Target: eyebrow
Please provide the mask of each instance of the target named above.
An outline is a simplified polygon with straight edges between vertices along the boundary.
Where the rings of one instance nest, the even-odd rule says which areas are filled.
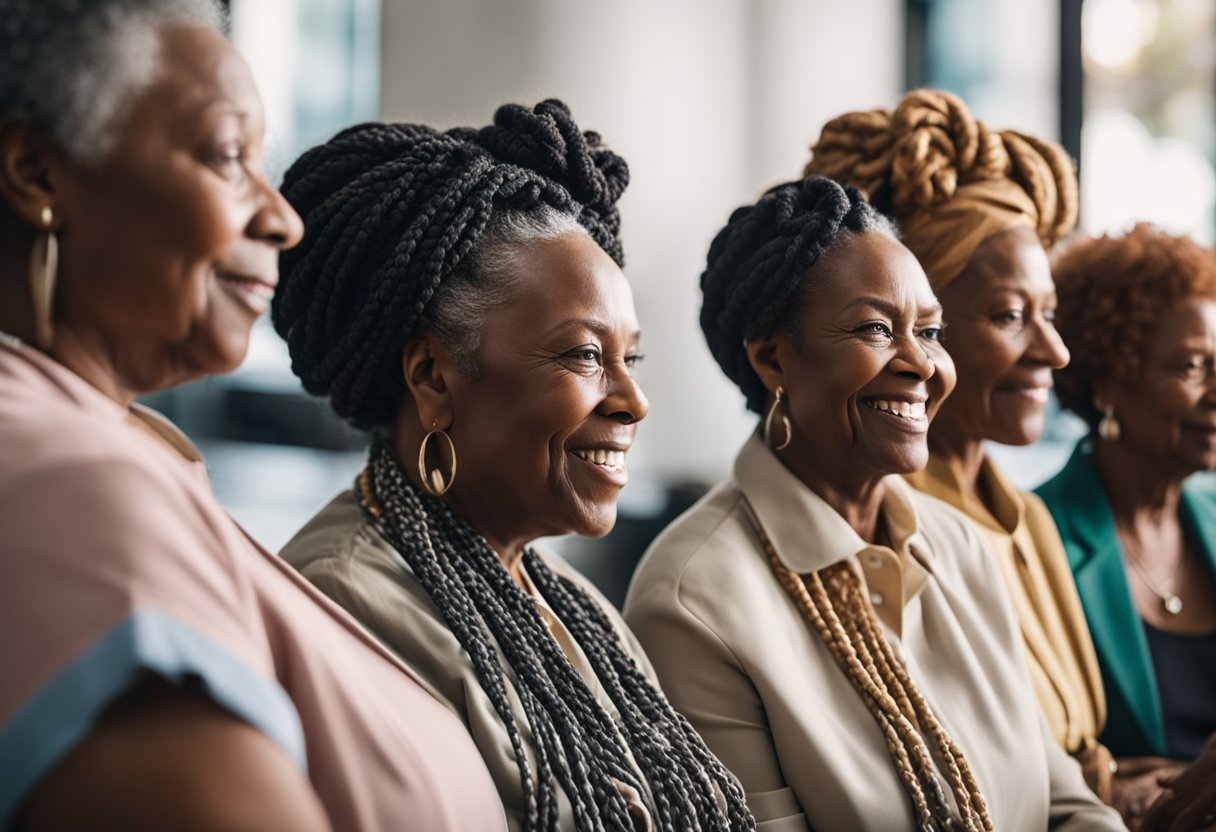
[[[896,305],[882,298],[871,296],[861,296],[846,304],[841,311],[846,311],[857,306],[868,306],[878,310],[889,317],[896,318],[904,311]],[[918,317],[942,313],[942,305],[936,301],[932,306],[918,310]]]
[[[581,327],[589,330],[601,337],[605,337],[611,334],[612,328],[604,322],[597,319],[584,319],[570,319],[560,322],[546,332],[544,336],[550,336],[564,329],[577,327]],[[640,338],[641,334],[640,328],[630,333],[630,337],[634,339]]]

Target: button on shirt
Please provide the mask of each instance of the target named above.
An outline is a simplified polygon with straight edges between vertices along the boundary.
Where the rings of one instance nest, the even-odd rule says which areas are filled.
[[[882,733],[859,694],[773,573],[756,528],[757,522],[787,568],[804,575],[844,561],[853,563],[865,582],[865,591],[883,597],[874,607],[890,642],[940,722],[964,752],[999,830],[1123,829],[1117,814],[1101,804],[1085,785],[1078,766],[1051,737],[1031,690],[1016,624],[992,559],[969,522],[952,508],[889,477],[881,509],[890,547],[866,543],[834,509],[794,477],[754,435],[737,456],[734,479],[719,486],[657,538],[634,576],[624,616],[646,650],[672,703],[688,717],[720,759],[740,778],[761,830],[912,830],[917,824]]]

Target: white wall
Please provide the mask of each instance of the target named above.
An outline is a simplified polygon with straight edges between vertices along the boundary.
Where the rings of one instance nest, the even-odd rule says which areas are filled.
[[[902,0],[383,0],[381,117],[445,126],[487,123],[497,105],[511,100],[530,104],[552,95],[566,100],[581,125],[598,131],[629,163],[633,181],[621,204],[628,273],[633,283],[647,357],[639,374],[651,402],[651,412],[640,431],[630,467],[637,473],[668,479],[717,479],[726,474],[738,446],[756,423],[710,357],[697,323],[699,301],[698,279],[710,240],[735,206],[752,200],[766,187],[799,174],[822,122],[847,109],[894,105],[902,88]]]

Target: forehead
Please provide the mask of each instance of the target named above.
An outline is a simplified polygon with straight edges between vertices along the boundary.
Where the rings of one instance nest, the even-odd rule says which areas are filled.
[[[979,245],[959,277],[942,292],[942,296],[981,293],[988,291],[1015,291],[1033,295],[1049,295],[1055,292],[1049,260],[1045,251],[1032,229],[1019,227],[1004,231],[989,238]]]
[[[1177,302],[1165,308],[1153,328],[1147,351],[1151,353],[1164,354],[1184,348],[1216,349],[1216,298],[1192,297]]]
[[[625,334],[633,335],[638,327],[631,289],[621,269],[586,233],[571,232],[557,238],[528,244],[516,257],[510,300],[501,310],[505,316],[528,319],[527,329],[539,335],[566,321],[597,321],[614,330],[628,330]]]
[[[260,100],[250,72],[244,60],[220,33],[206,26],[181,24],[161,27],[158,31],[159,65],[153,81],[133,102],[125,132],[148,129],[158,125],[171,128],[189,124],[215,110],[225,110],[247,118],[261,119]]]
[[[814,293],[818,301],[810,305],[811,311],[820,310],[825,314],[835,315],[857,298],[869,297],[914,313],[937,307],[937,300],[921,267],[915,257],[903,244],[881,233],[871,232],[848,239],[829,251],[819,263]]]

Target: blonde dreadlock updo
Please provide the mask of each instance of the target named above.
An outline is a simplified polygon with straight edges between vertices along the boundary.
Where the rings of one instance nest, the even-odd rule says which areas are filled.
[[[1047,249],[1071,230],[1077,218],[1078,192],[1073,162],[1059,145],[1014,131],[994,131],[974,118],[963,102],[950,92],[922,89],[907,94],[894,111],[878,110],[849,112],[834,119],[824,127],[803,174],[824,176],[861,189],[876,208],[896,220],[902,231],[901,240],[920,260],[935,291],[940,291],[961,273],[979,245],[1002,231],[1017,227],[1031,227]]]

